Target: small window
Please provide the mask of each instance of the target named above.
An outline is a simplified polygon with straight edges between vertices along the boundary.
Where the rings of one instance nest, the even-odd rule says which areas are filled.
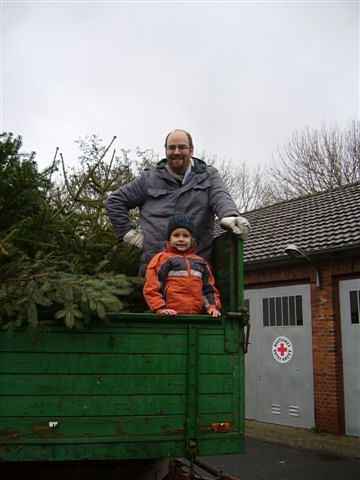
[[[282,297],[283,309],[283,326],[288,326],[289,324],[289,304],[288,297]]]
[[[280,326],[303,326],[303,313],[302,298],[301,294],[296,296],[273,297],[263,298],[263,327]]]
[[[270,326],[275,326],[275,298],[273,297],[271,298],[270,299]]]
[[[298,295],[295,297],[296,313],[296,325],[301,326],[303,325],[303,321],[302,304],[302,296]]]
[[[289,309],[290,323],[289,321],[290,326],[292,326],[296,325],[295,314],[295,298],[294,296],[290,296],[289,299]]]
[[[269,325],[269,300],[268,298],[264,298],[263,301],[263,325],[266,327],[270,326]]]
[[[283,325],[282,310],[282,306],[281,297],[276,297],[276,301],[275,299],[276,305],[276,325],[279,326]]]
[[[359,301],[360,291],[350,291],[350,302],[351,322],[353,324],[359,324]]]

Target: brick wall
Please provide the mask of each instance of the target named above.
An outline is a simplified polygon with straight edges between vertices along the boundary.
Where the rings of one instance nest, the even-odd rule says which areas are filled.
[[[321,431],[338,434],[344,434],[344,403],[340,321],[338,285],[340,279],[349,278],[360,275],[360,258],[353,259],[334,259],[319,264],[321,288],[315,286],[315,270],[309,265],[290,264],[282,267],[264,269],[260,271],[246,271],[245,276],[246,288],[260,288],[301,283],[311,283],[311,302],[313,346],[315,422],[317,428]]]

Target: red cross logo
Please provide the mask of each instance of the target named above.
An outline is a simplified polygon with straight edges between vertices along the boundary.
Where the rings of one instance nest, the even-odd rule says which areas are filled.
[[[292,343],[290,339],[284,336],[279,336],[273,341],[272,348],[272,353],[274,360],[282,364],[288,363],[292,357],[294,352]]]
[[[277,351],[281,356],[282,357],[287,353],[288,349],[285,345],[286,344],[282,343],[277,347]]]

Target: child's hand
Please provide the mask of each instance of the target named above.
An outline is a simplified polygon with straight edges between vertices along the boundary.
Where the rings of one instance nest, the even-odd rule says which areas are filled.
[[[160,309],[156,311],[156,314],[161,315],[177,315],[177,311],[173,309],[168,309],[164,308],[166,309]]]
[[[213,317],[217,317],[221,316],[221,312],[214,306],[210,306],[207,311],[207,313]]]

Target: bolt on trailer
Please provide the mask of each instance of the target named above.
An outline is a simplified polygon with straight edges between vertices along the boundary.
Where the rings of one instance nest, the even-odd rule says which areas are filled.
[[[214,241],[214,269],[223,304],[223,315],[217,318],[206,315],[181,315],[173,317],[162,317],[148,313],[123,313],[110,315],[107,324],[94,323],[84,331],[69,331],[65,327],[44,325],[30,332],[26,329],[0,333],[0,462],[34,461],[137,460],[186,457],[192,461],[198,456],[242,453],[244,448],[244,356],[248,341],[248,316],[243,307],[243,242],[231,233],[226,233]]]

